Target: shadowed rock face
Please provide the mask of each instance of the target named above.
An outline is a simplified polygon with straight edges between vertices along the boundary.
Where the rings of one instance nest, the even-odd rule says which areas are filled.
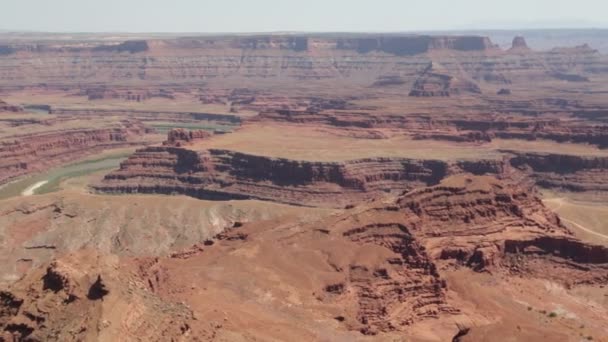
[[[118,52],[124,52],[135,53],[148,51],[149,47],[147,42],[143,40],[136,41],[128,41],[121,43],[117,45],[103,45],[93,48],[93,51]]]
[[[10,46],[6,45],[0,45],[0,55],[9,55],[15,52],[16,50]]]
[[[65,256],[46,265],[33,271],[7,291],[0,291],[0,338],[4,341],[117,340],[134,333],[148,340],[160,341],[183,335],[189,331],[188,324],[192,319],[191,312],[183,305],[164,301],[149,292],[141,280],[127,280],[129,271],[124,265],[119,265],[116,259],[88,251],[81,251],[76,254]],[[46,286],[48,278],[53,278],[53,286]],[[141,320],[131,317],[134,311]]]
[[[598,193],[608,191],[608,158],[604,157],[591,157],[568,155],[541,153],[522,153],[511,159],[511,164],[516,167],[530,174],[537,184],[542,187],[579,192],[589,191]]]
[[[513,40],[511,49],[518,49],[525,50],[529,49],[529,48],[524,37],[520,36],[516,36]]]
[[[483,51],[495,48],[489,39],[484,37],[443,37],[421,36],[409,36],[401,37],[385,36],[383,37],[357,38],[349,39],[339,39],[337,42],[337,48],[354,50],[360,53],[366,53],[374,51],[379,51],[401,56],[411,56],[428,52],[434,50],[440,50],[444,49],[448,50],[467,51]]]

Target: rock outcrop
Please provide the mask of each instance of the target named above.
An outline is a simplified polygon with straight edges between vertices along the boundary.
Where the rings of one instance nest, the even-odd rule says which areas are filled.
[[[102,45],[94,47],[91,51],[110,52],[124,52],[135,53],[148,51],[149,47],[147,41],[143,40],[134,40],[132,41],[128,41],[113,45]]]
[[[0,101],[0,113],[5,112],[15,112],[13,113],[19,112],[23,112],[23,108],[19,107],[21,106],[10,105],[7,103],[1,100]]]
[[[400,36],[391,36],[387,35],[382,37],[356,38],[337,39],[337,49],[345,49],[354,50],[360,53],[366,53],[374,51],[380,51],[402,56],[415,55],[429,52],[435,50],[477,51],[484,51],[498,48],[486,37],[466,36]]]
[[[177,128],[179,129],[173,129],[169,131],[167,140],[162,144],[165,146],[181,147],[182,146],[194,143],[194,142],[206,139],[213,135],[207,131],[201,130],[196,130],[194,131]]]
[[[578,192],[601,192],[605,193],[608,189],[608,157],[601,157],[569,155],[545,153],[519,153],[509,162],[515,167],[529,174],[535,180],[536,184],[542,187]]]
[[[480,94],[481,90],[478,85],[472,81],[451,75],[449,73],[444,67],[432,62],[425,69],[420,76],[415,82],[408,96],[426,97],[443,96],[450,96],[464,94]]]
[[[180,336],[185,338],[191,333],[189,325],[192,319],[192,312],[182,304],[167,302],[151,294],[142,280],[127,276],[130,271],[115,258],[104,256],[88,251],[83,251],[63,257],[35,270],[9,288],[0,291],[0,338],[4,341],[35,341],[58,340],[66,341],[89,340],[119,340],[131,335],[153,341],[162,341]]]
[[[86,96],[90,100],[116,99],[139,102],[154,98],[175,99],[175,97],[171,91],[163,89],[154,90],[140,89],[129,89],[111,88],[103,86],[101,87],[87,87],[74,94],[80,96]]]
[[[510,51],[514,51],[523,52],[530,50],[528,46],[524,37],[522,36],[517,36],[515,37],[514,37]]]
[[[449,269],[464,267],[476,270],[552,279],[572,285],[581,284],[600,284],[608,279],[608,248],[588,245],[572,237],[568,229],[562,226],[558,217],[545,207],[533,191],[524,187],[485,176],[458,175],[446,179],[436,186],[414,190],[399,197],[394,204],[378,204],[331,219],[332,224],[322,224],[331,238],[345,237],[362,244],[376,244],[401,255],[374,269],[354,265],[342,271],[346,278],[339,288],[331,288],[341,293],[349,291],[359,302],[356,319],[365,327],[361,331],[368,332],[406,329],[407,325],[428,315],[436,317],[446,313],[454,313],[445,297],[445,289],[451,286],[440,276]]]

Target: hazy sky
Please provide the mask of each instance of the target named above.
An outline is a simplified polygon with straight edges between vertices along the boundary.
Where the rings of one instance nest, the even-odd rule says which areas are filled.
[[[376,0],[149,0],[0,0],[0,29],[17,30],[53,31],[194,32],[328,31],[400,31],[497,28],[581,27],[608,27],[608,0]]]

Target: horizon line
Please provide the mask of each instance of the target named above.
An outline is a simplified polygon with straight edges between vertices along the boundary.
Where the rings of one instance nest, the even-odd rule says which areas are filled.
[[[346,30],[329,30],[325,31],[319,30],[279,30],[257,31],[56,31],[0,29],[0,34],[16,34],[20,33],[33,34],[202,34],[206,35],[221,34],[235,35],[244,34],[341,34],[389,34],[412,33],[439,32],[465,32],[488,31],[551,31],[578,30],[608,30],[608,26],[602,27],[537,27],[533,28],[529,27],[499,28],[463,28],[441,29],[394,30],[370,30],[358,31],[354,30],[350,31]]]

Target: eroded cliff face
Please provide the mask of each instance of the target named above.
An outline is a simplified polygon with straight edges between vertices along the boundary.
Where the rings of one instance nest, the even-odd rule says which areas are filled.
[[[328,290],[338,289],[336,296],[354,296],[359,305],[355,320],[363,326],[362,331],[367,333],[405,329],[410,324],[425,318],[460,313],[450,305],[444,294],[451,284],[441,277],[451,269],[468,268],[478,271],[489,271],[495,275],[504,274],[543,278],[561,282],[574,286],[578,284],[600,284],[607,280],[608,260],[608,248],[588,245],[572,237],[571,233],[561,225],[559,218],[544,206],[539,198],[527,187],[486,176],[473,176],[464,174],[446,178],[436,186],[417,189],[401,196],[393,203],[376,204],[366,209],[355,209],[328,224],[321,224],[331,239],[343,237],[361,244],[378,245],[400,255],[377,263],[371,268],[369,261],[365,266],[356,264],[340,269],[344,280]],[[365,271],[366,277],[360,276]]]
[[[453,161],[391,157],[366,158],[339,162],[324,162],[275,158],[219,149],[202,149],[196,146],[196,140],[208,139],[209,133],[172,130],[163,146],[153,146],[138,150],[115,171],[105,176],[103,180],[92,187],[97,191],[112,193],[143,193],[182,194],[202,199],[258,199],[298,205],[342,207],[389,193],[393,194],[439,183],[448,176],[463,173],[479,175],[493,175],[503,178],[524,180],[542,187],[571,191],[608,192],[606,171],[608,164],[607,158],[598,156],[563,155],[552,153],[527,153],[502,149],[503,158],[462,160]],[[421,135],[420,139],[441,139],[459,142],[487,143],[495,136],[503,136],[513,131],[541,132],[539,123],[534,124],[527,122],[514,123],[462,121],[449,123],[470,129],[469,133]],[[519,138],[530,137],[521,133],[514,136]],[[559,123],[545,125],[551,128]],[[594,136],[584,135],[588,139]]]
[[[0,57],[0,85],[7,87],[28,86],[32,84],[43,84],[47,86],[84,85],[88,84],[97,87],[88,91],[89,98],[110,97],[122,97],[137,101],[147,97],[166,97],[166,93],[154,91],[142,94],[123,94],[99,88],[98,84],[172,84],[228,82],[239,84],[246,80],[255,80],[265,85],[302,80],[312,81],[325,80],[358,85],[371,85],[387,71],[402,78],[403,82],[413,85],[418,75],[432,61],[442,64],[452,73],[462,72],[468,78],[493,84],[507,84],[513,81],[544,81],[555,79],[555,75],[578,75],[583,78],[606,73],[605,58],[592,49],[566,49],[547,52],[535,52],[518,48],[518,53],[501,51],[487,37],[469,36],[352,35],[340,36],[298,35],[294,36],[271,35],[267,36],[233,36],[199,37],[106,43],[84,42],[66,42],[62,44],[16,43],[6,47]]]
[[[579,192],[589,191],[590,192],[604,192],[608,191],[608,157],[583,156],[541,153],[520,153],[511,159],[511,164],[516,167],[530,174],[539,186],[556,189]]]
[[[299,205],[342,207],[384,193],[410,190],[416,187],[436,184],[447,175],[461,172],[502,174],[504,170],[503,160],[489,160],[445,162],[437,160],[418,160],[403,158],[370,158],[340,162],[325,162],[303,161],[252,155],[228,150],[213,149],[198,151],[186,147],[156,146],[139,150],[121,165],[120,169],[105,176],[102,182],[93,186],[97,191],[115,193],[144,193],[183,194],[204,199],[261,199]]]
[[[0,184],[3,184],[17,177],[40,171],[72,161],[105,149],[141,144],[141,138],[146,130],[138,122],[122,122],[121,127],[101,129],[84,129],[51,131],[47,133],[40,133],[17,135],[3,138],[0,142]]]

